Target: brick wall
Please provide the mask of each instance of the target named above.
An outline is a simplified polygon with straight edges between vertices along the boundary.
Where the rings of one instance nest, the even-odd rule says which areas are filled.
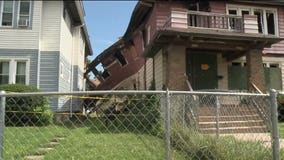
[[[264,73],[262,57],[262,50],[258,49],[251,49],[251,50],[247,52],[246,56],[247,64],[248,85],[248,89],[251,91],[254,91],[254,89],[251,83],[255,84],[260,90],[264,92],[265,90],[265,84]]]
[[[182,46],[172,45],[168,48],[167,53],[168,51],[167,68],[168,72],[167,76],[168,88],[171,90],[187,90],[186,82],[186,78],[184,75],[186,72],[186,50],[185,46]]]

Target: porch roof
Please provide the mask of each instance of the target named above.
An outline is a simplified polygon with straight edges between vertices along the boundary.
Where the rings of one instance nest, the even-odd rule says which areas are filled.
[[[189,29],[173,28],[168,28],[158,31],[154,36],[154,37],[147,47],[144,52],[144,57],[151,57],[155,55],[155,53],[164,46],[171,44],[184,45],[188,48],[194,49],[209,50],[217,52],[223,52],[227,54],[226,52],[234,52],[238,55],[237,58],[244,54],[244,52],[252,48],[262,49],[265,47],[269,47],[273,44],[278,42],[284,39],[284,38],[280,38],[272,35],[252,34],[240,33],[230,32],[215,30],[210,30],[194,28]],[[233,56],[228,58],[234,58]]]

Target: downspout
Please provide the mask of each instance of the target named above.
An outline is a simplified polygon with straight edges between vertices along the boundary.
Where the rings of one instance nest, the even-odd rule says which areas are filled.
[[[84,23],[78,26],[73,26],[75,27],[72,32],[72,49],[71,64],[71,69],[70,73],[71,71],[70,80],[70,92],[73,92],[73,67],[74,51],[74,32],[77,28],[79,29],[78,34],[79,34],[78,36],[79,40],[78,38],[79,42],[78,43],[79,45],[76,46],[79,46],[80,45],[80,34],[81,30],[80,32],[81,26],[82,28],[85,24]],[[72,117],[73,113],[72,111],[73,107],[73,99],[71,95],[70,104],[70,117]]]
[[[39,34],[39,38],[38,49],[38,58],[37,62],[38,60],[37,69],[37,84],[36,86],[39,90],[40,86],[40,64],[41,60],[40,62],[41,52],[41,44],[42,36],[41,38],[42,24],[42,18],[40,18]],[[44,15],[42,15],[43,13],[42,14],[43,0],[41,3],[41,11],[40,9],[41,17]]]

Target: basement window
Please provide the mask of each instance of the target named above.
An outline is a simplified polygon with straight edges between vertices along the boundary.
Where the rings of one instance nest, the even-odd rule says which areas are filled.
[[[114,55],[118,60],[122,66],[125,66],[127,63],[125,58],[122,54],[120,50],[117,50]]]

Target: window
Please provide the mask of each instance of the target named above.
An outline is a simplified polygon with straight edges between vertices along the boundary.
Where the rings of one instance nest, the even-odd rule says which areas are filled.
[[[2,61],[4,62],[0,62],[0,82],[1,86],[3,84],[8,84],[9,82],[9,62]]]
[[[19,62],[17,62],[16,73],[16,83],[26,84],[26,62],[17,61]]]
[[[234,18],[230,17],[229,20],[229,29],[235,29],[235,24],[236,18]],[[228,11],[229,15],[237,15],[237,9],[229,9]]]
[[[19,4],[19,9],[18,26],[21,27],[25,27],[29,26],[30,20],[30,15],[31,5],[31,1],[20,1]]]
[[[62,62],[60,64],[60,75],[63,79],[64,73],[63,71],[64,67],[64,66]]]
[[[110,75],[106,68],[103,68],[105,67],[101,64],[103,63],[100,63],[95,67],[96,69],[103,78],[104,79],[108,79],[106,78],[110,77]],[[95,76],[97,76],[96,73]]]
[[[114,55],[118,60],[122,66],[125,66],[127,64],[126,60],[122,54],[121,51],[117,50]]]
[[[258,29],[258,33],[262,34],[266,34],[277,35],[278,30],[277,25],[277,9],[269,8],[255,7],[243,6],[233,5],[229,5],[227,12],[230,15],[236,15],[240,16],[249,15],[256,15],[257,17]],[[231,18],[229,22],[229,28],[235,29],[234,28],[235,26],[233,17]]]
[[[110,75],[107,70],[104,70],[102,74],[102,77],[105,79],[109,77]]]
[[[275,34],[275,24],[274,17],[275,17],[273,12],[269,11],[266,11],[267,30],[268,34],[276,35]]]
[[[13,24],[13,17],[14,5],[14,1],[2,1],[1,16],[2,17],[1,22],[1,26],[12,26]]]
[[[18,60],[12,59],[10,60],[0,60],[0,84],[13,84],[17,83],[24,84],[28,84],[27,81],[28,80],[27,73],[27,61],[25,60]]]

